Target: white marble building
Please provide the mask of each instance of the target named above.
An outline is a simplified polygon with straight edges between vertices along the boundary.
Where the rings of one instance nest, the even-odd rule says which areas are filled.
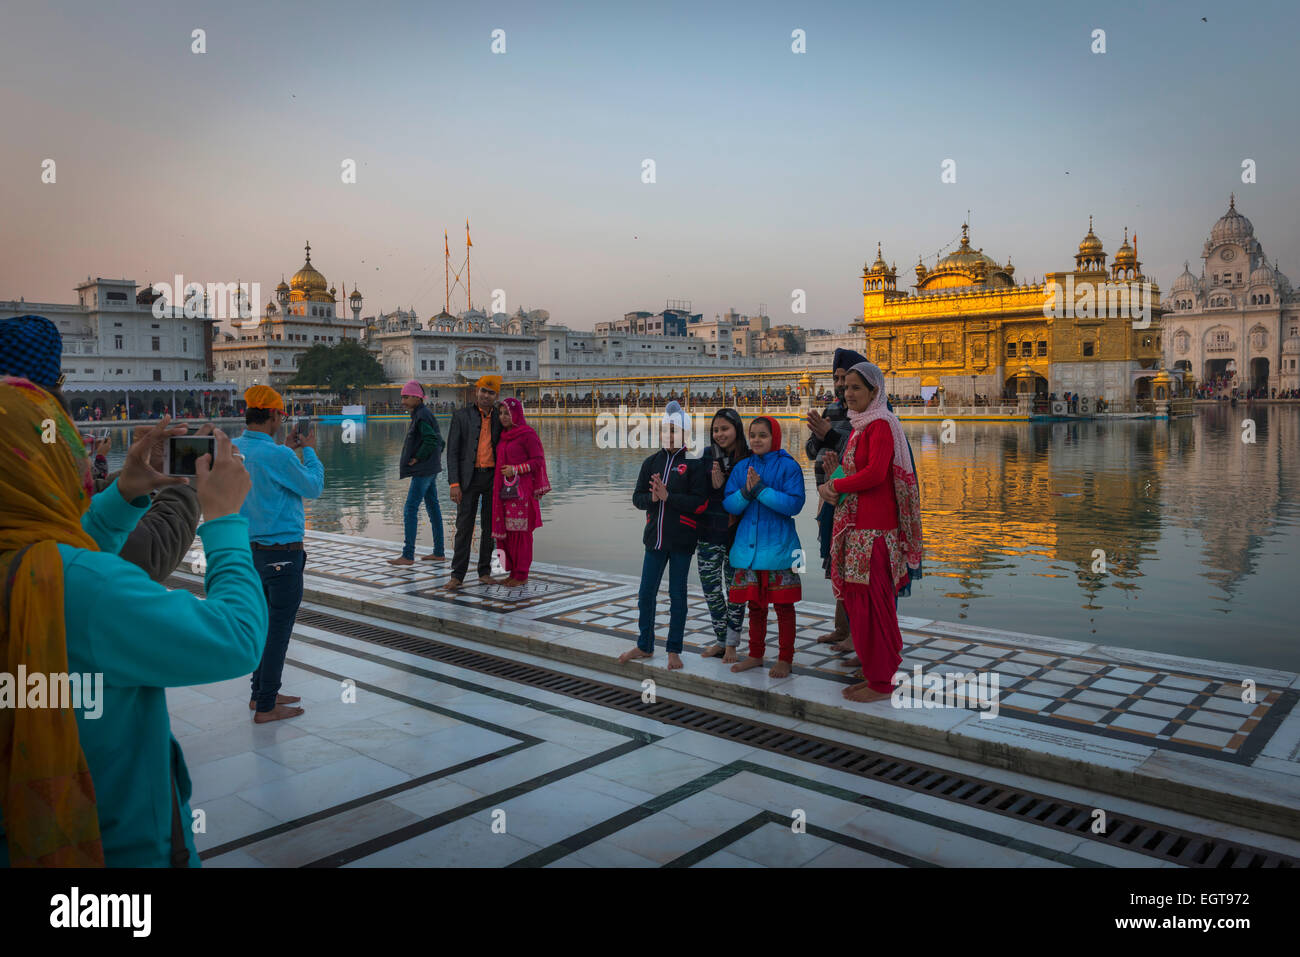
[[[1281,390],[1300,388],[1300,297],[1277,265],[1269,262],[1249,220],[1236,210],[1233,196],[1227,211],[1213,226],[1200,254],[1204,264],[1198,277],[1186,267],[1174,282],[1164,303],[1170,311],[1165,317],[1164,355],[1167,367],[1189,370],[1201,385],[1215,380],[1235,388]]]
[[[366,326],[360,317],[363,296],[355,289],[346,298],[346,306],[352,313],[351,319],[340,314],[339,303],[344,300],[312,264],[308,244],[305,262],[288,283],[281,281],[276,290],[276,302],[269,303],[256,319],[233,322],[231,331],[223,333],[212,349],[216,376],[237,382],[241,391],[255,384],[268,385],[280,391],[296,376],[301,356],[314,345],[334,346],[345,339],[361,341]]]
[[[155,297],[148,285],[138,288],[133,279],[88,278],[76,286],[78,302],[74,304],[35,302],[21,300],[0,301],[0,319],[29,314],[44,316],[56,324],[63,338],[63,371],[66,389],[103,384],[114,389],[120,384],[149,383],[184,384],[207,381],[209,370],[207,345],[215,319],[207,315],[186,317],[181,309],[167,309],[163,319],[152,314]]]

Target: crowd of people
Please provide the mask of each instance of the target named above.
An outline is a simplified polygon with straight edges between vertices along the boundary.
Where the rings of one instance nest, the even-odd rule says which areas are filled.
[[[48,319],[25,317],[0,343],[0,565],[5,575],[0,608],[0,667],[10,674],[103,675],[103,713],[89,719],[85,707],[0,708],[0,866],[199,866],[191,829],[190,782],[182,749],[171,733],[165,689],[249,676],[251,721],[260,724],[303,716],[301,697],[282,693],[285,657],[302,597],[306,562],[304,500],[322,495],[325,479],[310,421],[289,427],[283,396],[264,384],[245,390],[244,430],[235,438],[207,423],[191,434],[211,440],[211,451],[196,458],[192,478],[169,473],[168,441],[192,431],[169,417],[136,429],[120,470],[109,475],[104,455],[111,439],[79,432],[60,387],[61,335]],[[764,414],[745,422],[734,407],[719,408],[712,417],[707,454],[687,459],[691,420],[678,401],[670,401],[660,422],[661,448],[643,462],[630,504],[645,513],[638,641],[621,661],[655,655],[658,591],[665,570],[669,575],[668,667],[681,669],[690,558],[696,556],[716,640],[701,651],[741,672],[765,664],[769,607],[777,620],[777,654],[768,674],[777,679],[792,673],[797,603],[806,566],[796,521],[805,505],[803,469],[783,446],[780,423]],[[902,648],[895,603],[920,572],[921,534],[914,463],[876,366],[843,349],[835,355],[835,396],[824,411],[809,413],[809,453],[817,464],[821,562],[838,600],[836,629],[821,640],[836,643],[863,679],[844,690],[846,699],[862,702],[889,695]],[[489,374],[476,382],[474,400],[453,413],[446,442],[418,381],[405,384],[401,400],[410,420],[396,474],[408,482],[402,552],[392,565],[414,565],[420,510],[430,519],[434,547],[419,560],[447,561],[436,480],[445,468],[457,519],[447,590],[464,588],[475,527],[480,528],[477,580],[516,588],[528,584],[541,500],[550,490],[544,449],[518,398],[500,398],[501,378]],[[184,561],[196,534],[203,544],[205,599],[162,584]],[[748,615],[748,643],[741,657],[741,629]]]

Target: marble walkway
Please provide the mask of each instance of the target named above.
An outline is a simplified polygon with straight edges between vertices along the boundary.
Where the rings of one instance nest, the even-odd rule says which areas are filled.
[[[306,601],[364,621],[384,620],[401,632],[503,647],[566,671],[583,671],[637,688],[648,676],[676,700],[694,696],[716,710],[751,710],[758,720],[808,722],[823,736],[835,732],[925,752],[927,761],[971,762],[984,775],[1023,775],[1053,782],[1039,789],[1057,793],[1066,785],[1194,818],[1198,828],[1232,827],[1274,835],[1270,848],[1300,837],[1300,676],[1290,673],[904,617],[904,672],[997,676],[996,710],[976,701],[953,707],[898,707],[888,700],[864,706],[846,703],[839,692],[850,679],[837,656],[814,638],[828,630],[832,608],[807,601],[798,606],[799,631],[793,678],[773,681],[762,668],[740,675],[693,652],[713,638],[702,596],[692,589],[683,671],[668,672],[662,651],[648,662],[618,665],[615,657],[636,639],[636,581],[626,576],[538,564],[524,588],[480,585],[472,578],[457,594],[442,591],[447,565],[422,562],[405,569],[386,565],[398,550],[394,543],[312,532],[307,539]],[[267,734],[308,763],[359,744],[351,770],[369,786],[391,780],[393,770],[416,776],[435,773],[420,761],[446,760],[394,735],[379,713],[347,740],[335,741],[311,719],[288,722]],[[423,705],[371,702],[383,712],[420,711],[407,737],[429,737],[462,748],[481,740],[482,748],[450,753],[471,763],[505,749],[489,763],[501,768],[526,759],[523,752],[572,746],[572,740],[529,731],[537,741],[510,736],[535,720],[518,711],[508,720],[497,697],[489,725],[448,732],[465,720],[460,712],[431,717]],[[240,782],[301,797],[293,757],[283,761],[255,746],[269,729],[247,726],[235,738],[249,747],[221,757],[242,762],[247,773],[218,773],[237,797]],[[627,743],[630,730],[662,735],[704,752],[696,760],[721,757],[731,743],[672,728],[635,728],[636,718],[600,715],[602,732],[582,731],[577,740]],[[403,654],[331,633],[328,650],[295,642],[290,657],[316,670],[353,645],[377,656]],[[774,795],[793,785],[751,781],[776,755],[749,753],[725,778]],[[421,699],[440,704],[448,689],[433,678],[416,679],[408,672],[373,684],[384,692],[430,683]],[[743,840],[767,847],[770,834],[788,831],[789,812],[766,807],[783,822],[753,819]],[[338,678],[309,671],[308,687],[319,688],[319,706],[338,696]],[[459,771],[419,788],[458,798]],[[257,777],[263,758],[281,766],[283,785]],[[631,766],[673,746],[654,740],[637,759],[617,758]],[[200,734],[216,731],[189,720],[179,699],[172,713]],[[828,843],[809,860],[836,849],[827,862],[851,852],[826,836]],[[395,765],[371,749],[408,748]],[[242,805],[233,804],[252,824],[275,825]],[[595,718],[586,705],[563,698],[565,709]],[[635,786],[638,807],[660,792]],[[220,700],[225,693],[199,688],[186,694]],[[335,658],[332,672],[361,679]],[[423,674],[444,666],[415,657]],[[403,792],[389,803],[413,813]],[[659,627],[667,627],[667,596],[663,593]],[[344,709],[338,720],[355,722],[361,712]],[[201,571],[201,551],[195,542],[192,571]],[[722,779],[691,796],[713,795]],[[664,771],[664,782],[695,780]],[[618,770],[612,779],[629,787],[628,775]],[[275,817],[266,804],[239,800]],[[802,769],[814,781],[827,769]],[[543,762],[536,766],[544,776],[556,770]],[[462,772],[490,775],[477,765]],[[513,687],[516,697],[536,694]]]
[[[284,690],[303,696],[306,714],[290,721],[257,726],[248,718],[246,679],[168,691],[170,717],[193,779],[192,809],[203,814],[196,840],[205,867],[393,866],[704,867],[1177,867],[1132,850],[934,796],[539,689],[300,624],[290,649]],[[735,704],[727,709],[738,716],[866,748],[1097,808],[1300,858],[1300,842],[1008,771],[1001,771]],[[469,648],[483,647],[466,639],[411,627],[410,635]],[[673,701],[717,708],[713,699],[675,690]],[[565,673],[606,680],[608,674],[564,664]],[[368,620],[308,601],[303,610]],[[552,660],[520,652],[517,659],[555,668]]]

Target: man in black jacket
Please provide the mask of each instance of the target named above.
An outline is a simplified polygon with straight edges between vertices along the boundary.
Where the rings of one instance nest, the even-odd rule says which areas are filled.
[[[665,568],[669,569],[670,621],[667,645],[669,670],[683,667],[680,655],[683,647],[687,604],[687,575],[697,542],[699,520],[707,508],[709,476],[699,459],[688,460],[685,445],[689,438],[689,420],[676,401],[670,403],[661,425],[663,448],[644,461],[633,493],[633,505],[647,512],[643,541],[645,550],[639,595],[639,635],[637,646],[621,655],[620,662],[653,657],[655,622],[659,588]]]
[[[451,418],[447,447],[447,467],[451,498],[457,506],[456,529],[451,579],[443,586],[449,590],[460,589],[467,572],[476,514],[481,511],[481,522],[478,570],[480,583],[492,584],[491,565],[493,547],[491,510],[496,448],[501,432],[500,423],[493,410],[502,382],[501,375],[485,375],[476,382],[476,402],[457,410]]]
[[[424,401],[424,389],[417,380],[406,382],[401,393],[402,404],[412,415],[399,462],[399,477],[412,479],[404,509],[404,547],[400,557],[388,560],[391,565],[408,566],[413,564],[420,506],[424,503],[431,522],[434,540],[433,551],[424,560],[445,561],[442,519],[436,484],[437,476],[441,469],[442,437],[436,420]]]
[[[810,436],[806,444],[806,454],[814,461],[816,483],[819,487],[829,479],[829,472],[824,472],[823,461],[826,452],[832,453],[837,463],[853,430],[844,401],[845,378],[847,371],[855,365],[868,360],[857,351],[837,348],[833,356],[834,400],[821,415],[814,410],[809,412],[807,419]],[[823,501],[817,515],[821,555],[826,575],[829,579],[831,537],[835,507]],[[836,601],[835,629],[817,640],[822,643],[837,642],[837,650],[852,651],[847,617],[842,601]]]

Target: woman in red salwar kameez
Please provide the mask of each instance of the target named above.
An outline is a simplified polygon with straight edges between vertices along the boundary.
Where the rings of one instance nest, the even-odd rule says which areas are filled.
[[[846,377],[845,400],[853,430],[841,460],[844,477],[830,480],[818,489],[822,499],[836,504],[831,547],[831,579],[835,597],[844,601],[854,645],[865,680],[844,690],[844,698],[866,703],[891,695],[894,677],[901,662],[902,640],[898,625],[895,595],[910,579],[909,568],[920,568],[922,545],[919,494],[913,464],[899,420],[888,410],[883,373],[874,363],[866,362],[853,366]]]
[[[498,407],[502,430],[495,454],[496,460],[492,502],[492,535],[498,546],[505,552],[505,565],[510,576],[502,583],[510,588],[526,584],[532,560],[534,530],[542,525],[539,498],[550,490],[542,445],[536,431],[526,424],[521,402],[514,398],[505,398]]]

